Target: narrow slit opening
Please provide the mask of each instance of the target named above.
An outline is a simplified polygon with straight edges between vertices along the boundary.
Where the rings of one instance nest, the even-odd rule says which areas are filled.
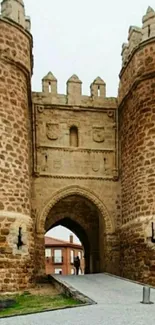
[[[53,92],[52,91],[51,83],[49,81],[49,93]]]

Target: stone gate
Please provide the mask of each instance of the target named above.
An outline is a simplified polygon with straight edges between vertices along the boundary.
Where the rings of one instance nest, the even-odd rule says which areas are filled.
[[[119,248],[113,252],[113,246],[119,246],[119,242],[117,236],[117,228],[120,222],[120,208],[118,203],[120,192],[118,177],[117,118],[117,103],[115,98],[106,98],[106,83],[100,78],[95,79],[90,88],[91,92],[90,96],[86,96],[82,95],[82,83],[75,74],[67,81],[67,95],[61,95],[57,93],[57,80],[50,71],[42,80],[42,93],[33,93],[34,149],[34,183],[33,208],[37,213],[36,227],[39,234],[39,238],[37,246],[38,256],[37,270],[44,272],[44,235],[46,231],[59,224],[67,226],[70,230],[74,231],[81,240],[85,248],[86,262],[86,272],[99,272],[105,270],[113,271],[119,274]],[[42,242],[39,240],[42,236]]]
[[[44,234],[50,229],[58,225],[64,225],[78,236],[84,246],[86,262],[86,272],[108,272],[150,284],[155,284],[155,26],[155,11],[149,7],[142,20],[142,28],[131,26],[129,30],[128,43],[122,44],[122,62],[118,98],[106,98],[106,83],[99,76],[90,85],[90,97],[82,94],[82,81],[74,74],[67,82],[67,91],[65,95],[57,93],[57,80],[50,71],[42,80],[42,92],[31,92],[31,77],[33,72],[32,37],[30,33],[30,19],[26,16],[23,0],[2,0],[1,5],[0,31],[0,189],[0,291],[14,291],[29,287],[41,276],[45,274],[44,248]]]

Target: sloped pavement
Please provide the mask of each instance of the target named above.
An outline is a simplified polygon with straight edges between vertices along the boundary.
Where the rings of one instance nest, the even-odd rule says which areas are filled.
[[[155,324],[155,304],[146,305],[139,303],[142,299],[142,286],[137,284],[104,274],[98,274],[94,275],[74,276],[65,277],[61,276],[61,281],[63,281],[97,302],[97,304],[95,305],[88,306],[50,312],[26,316],[21,316],[13,318],[3,319],[0,320],[0,325],[61,325],[59,324],[68,325],[138,325],[142,325],[146,324],[153,325]],[[151,301],[155,302],[155,290],[151,288]]]

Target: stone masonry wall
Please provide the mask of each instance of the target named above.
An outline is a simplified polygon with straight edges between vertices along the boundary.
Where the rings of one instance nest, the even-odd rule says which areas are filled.
[[[73,76],[69,80],[67,95],[61,95],[57,94],[56,78],[50,72],[43,80],[43,93],[33,93],[34,137],[34,157],[35,161],[32,205],[36,216],[36,228],[38,232],[36,235],[36,248],[38,259],[36,263],[38,272],[43,270],[44,251],[43,246],[43,237],[46,230],[46,218],[48,219],[48,224],[52,226],[57,221],[64,216],[69,215],[71,219],[77,222],[87,234],[94,255],[93,260],[96,258],[96,270],[99,271],[98,260],[98,254],[100,254],[100,271],[107,270],[119,275],[119,237],[116,233],[121,224],[120,188],[118,180],[117,165],[118,155],[117,148],[118,144],[117,139],[117,102],[115,98],[105,98],[105,83],[99,78],[91,85],[93,92],[91,97],[82,95],[80,90],[81,84],[77,76]],[[83,212],[83,217],[80,211],[81,201],[69,211],[60,199],[61,206],[64,212],[58,213],[53,206],[53,211],[43,219],[41,216],[48,202],[52,201],[58,192],[68,191],[72,187],[78,189],[84,199],[83,190],[91,197],[97,197],[104,206],[112,226],[107,228],[106,220],[106,215],[99,213],[97,204],[95,201],[96,213],[96,223],[99,234],[93,233],[92,218],[93,214],[91,209],[92,203],[91,198],[89,203],[90,207],[89,213]],[[77,128],[78,136],[78,146],[72,146],[70,139],[70,129],[72,126]],[[101,83],[101,95],[97,96],[97,89],[96,82]],[[95,266],[91,270],[95,270]]]
[[[155,56],[152,55],[155,53],[155,45],[154,40],[149,40],[148,42],[142,43],[132,56],[129,62],[123,69],[120,76],[121,80],[120,86],[119,109],[119,132],[121,152],[121,173],[122,195],[122,221],[123,225],[121,229],[121,268],[123,276],[145,282],[155,284],[155,246],[151,242],[151,224],[155,219],[155,99]]]
[[[44,234],[50,228],[45,228],[45,220],[42,228],[40,228],[40,222],[42,227],[42,222],[39,218],[47,204],[59,191],[65,191],[65,189],[77,187],[86,189],[88,193],[92,193],[98,197],[105,205],[105,209],[107,210],[113,225],[113,231],[110,229],[107,230],[105,226],[105,216],[97,214],[95,219],[92,222],[91,200],[90,203],[90,212],[86,214],[86,213],[83,209],[83,217],[78,206],[72,206],[73,210],[65,209],[66,205],[63,205],[64,210],[60,213],[56,213],[57,211],[53,206],[52,213],[48,217],[52,219],[49,221],[49,225],[53,226],[58,221],[62,218],[69,216],[73,220],[80,224],[83,230],[85,231],[90,242],[91,249],[93,250],[93,243],[95,240],[94,247],[95,250],[95,244],[99,244],[100,254],[100,271],[109,271],[115,274],[119,274],[119,237],[117,234],[119,226],[120,228],[121,218],[120,195],[119,193],[120,189],[117,182],[98,180],[89,180],[63,178],[37,177],[34,182],[34,188],[32,204],[36,215],[36,237],[37,253],[36,255],[38,262],[36,263],[37,271],[44,269]],[[97,237],[93,234],[96,228],[93,223],[97,224],[98,233]],[[99,217],[99,223],[97,222]]]
[[[27,286],[33,274],[33,224],[30,216],[31,212],[30,193],[30,162],[29,147],[30,139],[28,133],[29,126],[30,92],[31,58],[32,39],[30,35],[17,25],[12,22],[2,19],[0,19],[0,117],[0,127],[1,131],[0,142],[0,185],[1,189],[0,202],[0,291],[11,291],[21,289]],[[22,229],[22,238],[24,245],[18,250],[17,246],[19,230],[20,226]]]

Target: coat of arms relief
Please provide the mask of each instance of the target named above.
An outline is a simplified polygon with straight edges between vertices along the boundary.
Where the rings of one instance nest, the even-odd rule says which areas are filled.
[[[46,123],[46,134],[48,139],[51,140],[57,140],[59,135],[59,124],[51,123]]]
[[[94,142],[98,142],[99,143],[104,142],[105,139],[104,132],[105,131],[103,126],[96,126],[94,127],[93,128],[93,140]]]

